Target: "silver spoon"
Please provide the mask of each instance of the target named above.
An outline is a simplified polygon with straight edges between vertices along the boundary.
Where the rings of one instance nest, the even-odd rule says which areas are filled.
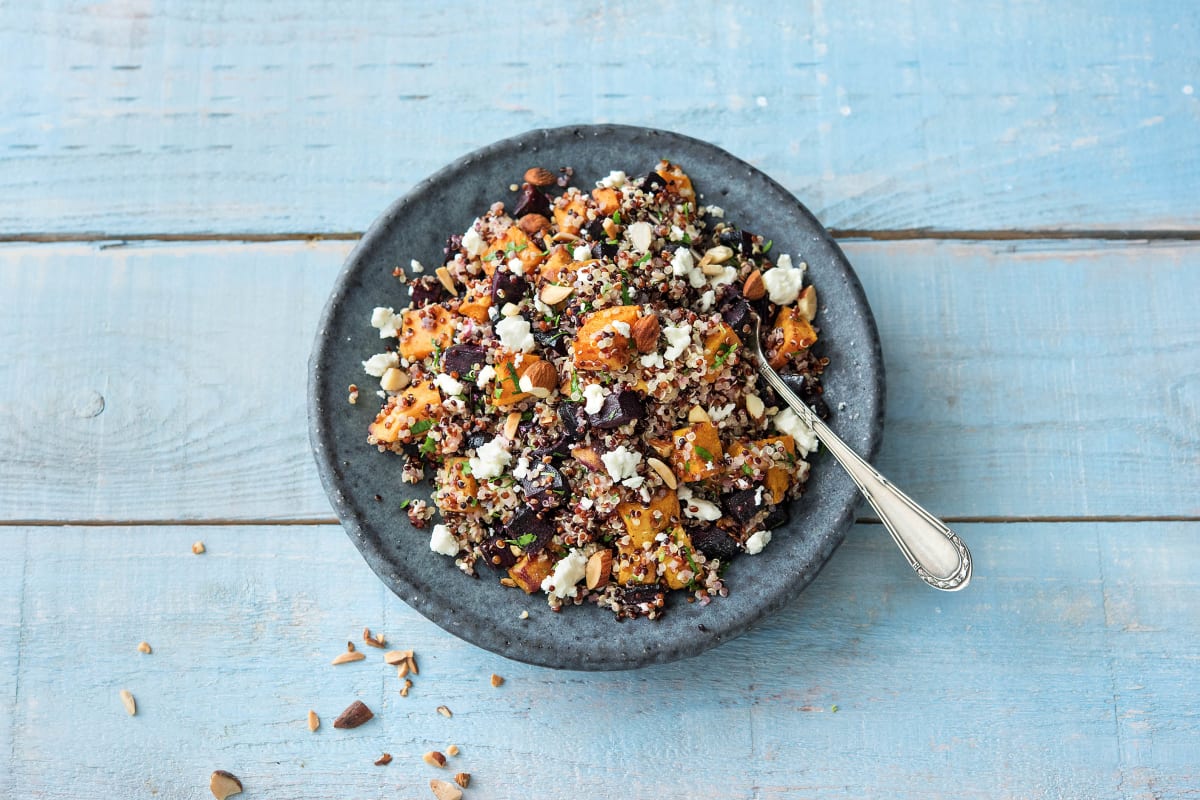
[[[969,550],[959,537],[944,524],[898,489],[847,445],[793,392],[769,364],[761,348],[759,318],[754,314],[753,343],[760,373],[799,417],[812,428],[818,439],[848,473],[877,514],[912,567],[925,583],[940,590],[955,591],[968,586],[972,572],[972,560]]]

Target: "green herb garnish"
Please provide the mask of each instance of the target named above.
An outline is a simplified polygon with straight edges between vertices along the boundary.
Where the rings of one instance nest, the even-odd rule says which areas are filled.
[[[628,306],[632,304],[632,297],[628,287],[624,281],[621,285],[621,292],[623,305]]]
[[[578,373],[573,373],[570,386],[570,394],[573,400],[577,400],[582,397],[579,377]]]
[[[737,347],[737,343],[733,343],[732,345],[722,345],[723,350],[714,360],[714,366],[720,368]]]
[[[752,468],[748,464],[742,464],[741,469],[744,475],[752,477],[754,473]]]
[[[762,247],[761,251],[764,255],[768,253],[771,249],[773,245],[773,240],[768,240]]]
[[[420,420],[413,424],[410,430],[413,435],[416,435],[427,431],[432,428],[434,423],[430,420]]]
[[[691,237],[686,233],[684,233],[681,240],[685,244],[690,245],[692,242]]]
[[[705,448],[699,445],[695,445],[694,449],[697,454],[698,455],[707,462],[712,462],[714,459],[713,454]]]
[[[644,264],[652,258],[652,252],[647,252],[639,259],[635,262],[635,266],[640,266]]]
[[[404,499],[400,504],[400,509],[407,509],[411,503],[411,499]]]
[[[619,209],[613,213],[612,218],[615,224],[621,224],[621,215]]]
[[[432,438],[427,436],[424,440],[420,448],[421,455],[428,455],[433,452],[436,447],[436,443]]]
[[[506,543],[514,545],[521,548],[524,548],[535,542],[537,538],[535,534],[529,533],[525,533],[514,539],[505,540]]]
[[[520,392],[520,378],[515,368],[511,362],[506,364],[509,376],[514,386],[515,391]]]

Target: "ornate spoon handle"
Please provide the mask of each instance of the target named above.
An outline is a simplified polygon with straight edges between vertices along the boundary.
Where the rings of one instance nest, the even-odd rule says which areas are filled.
[[[934,588],[947,591],[956,591],[968,585],[972,572],[972,560],[969,550],[959,537],[939,520],[898,489],[840,439],[787,385],[767,363],[757,347],[760,372],[797,415],[813,429],[819,440],[849,474],[877,514],[908,561],[921,579]]]

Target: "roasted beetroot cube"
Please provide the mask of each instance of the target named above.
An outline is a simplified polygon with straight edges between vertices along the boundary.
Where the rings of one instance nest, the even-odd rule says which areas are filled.
[[[709,559],[718,559],[723,563],[728,563],[739,551],[738,543],[733,537],[715,525],[708,524],[700,527],[689,529],[688,533],[694,546]]]
[[[488,538],[481,546],[485,561],[491,567],[506,569],[516,563],[517,557],[511,550],[509,544],[502,535],[495,535]]]
[[[610,429],[618,427],[629,422],[641,419],[644,415],[644,409],[641,399],[634,390],[622,390],[605,396],[601,409],[598,413],[590,415],[590,419],[593,426],[600,429]]]
[[[494,272],[491,284],[491,293],[494,307],[498,309],[503,307],[505,303],[518,303],[529,290],[529,283],[521,276],[515,274],[508,270],[507,266],[500,266]]]
[[[514,217],[519,218],[531,213],[535,213],[548,217],[550,213],[550,203],[548,199],[539,189],[528,183],[523,183],[513,213]]]
[[[452,346],[445,351],[442,362],[443,371],[462,378],[477,374],[479,369],[486,363],[487,350],[482,346],[469,344],[459,344]]]
[[[555,508],[566,502],[571,493],[569,482],[560,470],[550,464],[537,464],[530,468],[529,474],[520,481],[529,505],[534,510]]]

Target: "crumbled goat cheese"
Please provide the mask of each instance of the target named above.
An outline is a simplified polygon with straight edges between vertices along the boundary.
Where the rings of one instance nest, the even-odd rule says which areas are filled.
[[[690,249],[683,247],[679,247],[675,252],[671,262],[672,274],[676,276],[683,276],[687,275],[695,269],[695,259]]]
[[[682,241],[685,235],[685,232],[677,226],[672,226],[669,233],[669,239],[672,241]]]
[[[511,351],[524,352],[531,352],[535,346],[529,322],[520,316],[510,316],[495,324],[495,332],[503,346]]]
[[[397,315],[391,307],[375,307],[372,313],[371,320],[371,325],[379,330],[379,337],[383,338],[396,337],[402,324],[402,315]]]
[[[459,552],[459,546],[455,539],[447,527],[443,524],[436,524],[433,528],[431,533],[430,546],[431,550],[440,554],[453,557]]]
[[[788,305],[795,301],[801,291],[806,264],[798,268],[792,266],[792,261],[789,255],[784,254],[780,256],[775,266],[762,274],[763,281],[769,295],[770,301],[778,305]]]
[[[772,536],[772,532],[768,530],[761,530],[752,534],[745,542],[745,553],[752,555],[760,553],[771,540]]]
[[[463,393],[464,387],[462,383],[446,373],[439,373],[434,380],[435,385],[447,396],[456,396]]]
[[[517,275],[523,276],[526,271],[525,263],[519,258],[513,258],[508,261],[507,264],[509,271]]]
[[[640,358],[641,365],[646,368],[651,368],[664,369],[665,364],[662,355],[656,352],[643,355]]]
[[[624,486],[634,489],[641,488],[645,481],[644,476],[635,476],[626,479],[621,482]]]
[[[463,234],[462,241],[462,247],[471,258],[478,257],[486,248],[486,243],[476,230],[474,224]],[[477,218],[476,223],[479,223]]]
[[[703,293],[699,301],[699,307],[702,312],[706,312],[710,311],[715,303],[715,290],[709,290]]]
[[[478,448],[476,456],[469,459],[472,475],[478,479],[486,479],[500,476],[505,468],[511,461],[511,454],[504,448],[503,437],[498,436],[490,442],[486,443]]]
[[[483,389],[489,381],[495,378],[496,374],[494,367],[491,365],[484,365],[480,370],[476,382],[478,388]]]
[[[596,414],[601,410],[604,398],[604,390],[599,384],[589,384],[582,390],[582,395],[585,401],[585,411],[589,414]]]
[[[399,359],[397,353],[379,353],[371,357],[366,361],[362,362],[362,365],[367,374],[377,378],[382,376],[387,369],[397,367],[399,363]]]
[[[663,355],[664,361],[673,361],[679,358],[691,343],[691,329],[687,324],[678,326],[666,326],[662,332],[669,345]]]
[[[638,450],[630,451],[622,444],[614,450],[601,455],[601,460],[613,481],[617,482],[636,476],[637,467],[641,463],[642,457]]]
[[[708,215],[717,218],[724,218],[725,212],[723,208],[714,205],[710,205],[705,208]]]
[[[613,330],[618,334],[627,338],[631,335],[631,330],[630,325],[626,322],[618,320],[615,320],[610,323]]]
[[[525,456],[520,456],[517,461],[517,465],[513,470],[513,477],[518,481],[523,480],[528,476],[530,464],[529,458]]]
[[[585,245],[581,245],[574,248],[572,252],[573,260],[579,262],[588,261],[591,257],[591,249]]]
[[[714,423],[719,422],[729,417],[735,409],[736,405],[731,403],[726,405],[713,407],[708,410],[709,417]]]
[[[588,558],[581,550],[572,550],[569,554],[557,562],[551,575],[544,579],[541,585],[542,590],[559,598],[576,597],[578,590],[576,584],[585,577]]]
[[[654,229],[650,222],[638,221],[629,225],[626,230],[626,234],[635,251],[643,253],[647,252],[652,246],[654,237]]]
[[[715,287],[733,283],[736,279],[739,271],[733,267],[724,267],[720,273],[709,278],[709,284]]]
[[[623,171],[611,171],[609,175],[597,183],[598,187],[610,188],[619,188],[627,182],[627,174]]]
[[[714,521],[721,518],[722,513],[719,507],[714,503],[694,497],[690,488],[685,485],[680,485],[677,491],[683,513],[690,518],[706,521]]]
[[[802,457],[816,450],[818,445],[818,441],[813,429],[789,408],[785,408],[773,418],[773,424],[780,432],[791,435],[795,442],[796,447]]]
[[[410,268],[413,273],[422,273],[425,271],[425,267],[419,261],[415,259],[410,259]]]

